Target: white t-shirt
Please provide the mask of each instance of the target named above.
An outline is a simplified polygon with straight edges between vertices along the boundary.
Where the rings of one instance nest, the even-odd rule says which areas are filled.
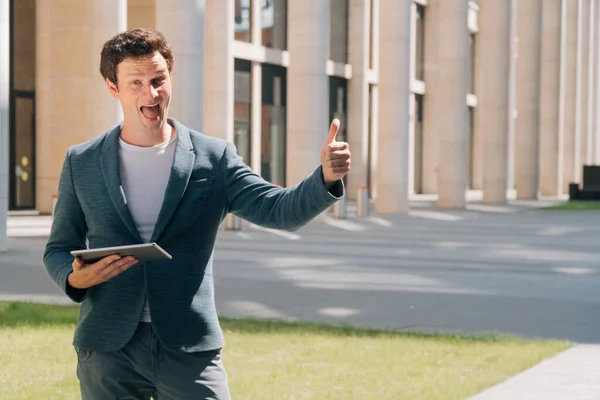
[[[164,198],[172,167],[177,140],[174,133],[169,140],[161,144],[151,147],[140,147],[132,145],[120,140],[119,153],[121,183],[127,204],[140,236],[145,242],[149,242],[152,236]],[[150,318],[147,299],[141,318],[142,322],[150,322]]]

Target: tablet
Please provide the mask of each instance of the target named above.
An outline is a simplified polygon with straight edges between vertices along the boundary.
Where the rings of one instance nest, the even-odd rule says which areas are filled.
[[[168,260],[172,259],[172,256],[155,243],[146,243],[146,244],[119,246],[71,251],[71,255],[78,257],[87,264],[90,264],[98,261],[105,257],[112,255],[117,254],[123,257],[130,256],[137,258],[140,262],[159,261]]]

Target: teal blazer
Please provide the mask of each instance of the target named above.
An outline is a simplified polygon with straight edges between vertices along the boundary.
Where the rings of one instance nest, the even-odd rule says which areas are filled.
[[[224,347],[224,337],[219,323],[214,299],[213,261],[215,241],[220,225],[226,215],[231,213],[260,226],[277,229],[296,230],[324,211],[344,195],[343,183],[339,181],[328,191],[324,184],[321,166],[297,186],[282,188],[267,182],[253,172],[237,154],[235,147],[229,142],[190,130],[174,119],[169,119],[176,129],[178,141],[165,197],[151,241],[157,243],[174,257],[168,261],[139,263],[113,279],[85,290],[71,288],[66,277],[72,272],[72,250],[143,243],[124,199],[120,181],[118,155],[120,124],[94,139],[69,149],[62,168],[54,219],[43,259],[49,275],[72,301],[82,303],[73,343],[77,347],[100,351],[118,351],[133,337],[147,296],[152,323],[159,338],[165,346],[187,352],[212,350]]]

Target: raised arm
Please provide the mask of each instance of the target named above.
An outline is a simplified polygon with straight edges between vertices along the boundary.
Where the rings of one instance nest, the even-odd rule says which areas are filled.
[[[313,173],[297,185],[289,188],[282,188],[267,182],[251,170],[236,153],[235,147],[231,144],[227,145],[222,159],[224,174],[224,180],[227,192],[229,211],[249,221],[261,226],[275,229],[294,230],[298,229],[324,211],[343,196],[344,188],[341,179],[348,171],[350,166],[350,154],[347,143],[335,142],[335,136],[339,127],[339,121],[335,120],[331,126],[329,136],[321,154],[321,165],[316,168]]]

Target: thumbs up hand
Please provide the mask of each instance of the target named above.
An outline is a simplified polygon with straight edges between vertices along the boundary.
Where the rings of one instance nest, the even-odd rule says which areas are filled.
[[[348,143],[336,141],[336,136],[340,127],[340,122],[338,119],[334,119],[331,124],[328,136],[325,144],[321,153],[321,163],[323,172],[323,176],[325,184],[329,189],[335,182],[342,178],[349,172],[351,163],[351,155]]]

